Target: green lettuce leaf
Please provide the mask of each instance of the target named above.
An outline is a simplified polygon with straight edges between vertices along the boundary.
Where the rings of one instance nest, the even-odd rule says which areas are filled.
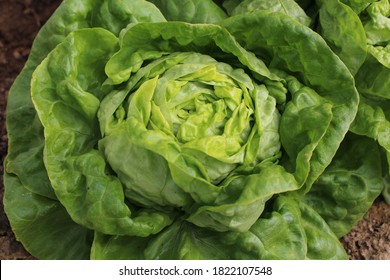
[[[351,128],[352,131],[360,135],[364,135],[378,141],[379,145],[383,148],[383,152],[385,160],[383,175],[384,181],[387,182],[390,171],[389,129],[390,123],[389,83],[390,79],[390,42],[389,38],[390,26],[390,4],[388,0],[380,1],[369,1],[362,10],[356,11],[362,22],[366,34],[368,54],[364,63],[355,76],[356,84],[357,88],[362,96],[357,116]],[[385,187],[383,193],[388,202],[388,183],[385,183]]]
[[[93,231],[76,224],[69,216],[64,207],[56,200],[32,192],[15,176],[5,175],[4,182],[7,187],[6,194],[4,201],[4,207],[13,230],[18,238],[23,244],[27,250],[37,257],[41,259],[53,260],[57,259],[64,260],[73,259],[80,260],[89,258],[93,239]]]
[[[377,0],[341,0],[341,1],[349,6],[354,10],[356,14],[359,14],[366,9],[369,5]]]
[[[356,85],[360,93],[364,94],[368,98],[375,100],[381,99],[390,100],[390,95],[389,91],[390,81],[389,79],[390,75],[390,43],[386,47],[376,46],[378,47],[369,46],[369,54],[365,62],[360,70],[356,75]]]
[[[177,221],[155,237],[141,238],[102,235],[96,232],[92,248],[91,259],[153,259],[157,260],[178,259],[202,259],[206,260],[245,259],[275,259],[347,259],[346,253],[337,238],[326,223],[310,206],[291,197],[283,196],[272,202],[272,210],[266,213],[245,233],[230,232],[222,233],[198,227],[184,221]]]
[[[228,16],[226,14],[217,4],[210,0],[148,0],[155,4],[160,10],[168,21],[182,21],[192,23],[216,23],[223,20]]]
[[[390,2],[387,0],[382,0],[380,1],[376,1],[369,6],[366,10],[370,18],[369,20],[365,22],[364,27],[367,37],[367,41],[370,45],[374,45],[389,44],[390,40],[390,36],[389,32],[390,28]]]
[[[339,237],[341,237],[348,233],[357,222],[363,217],[375,200],[382,192],[384,184],[382,178],[381,155],[377,143],[372,139],[352,134],[348,134],[337,153],[335,158],[332,163],[318,179],[311,190],[303,199],[321,215],[329,225],[334,233]]]
[[[311,17],[307,16],[305,12],[295,1],[291,0],[273,0],[269,1],[261,0],[244,0],[234,7],[228,14],[232,16],[240,14],[244,14],[250,12],[256,11],[256,10],[269,12],[270,13],[274,13],[276,12],[284,14],[290,17],[307,26],[311,25]]]
[[[314,21],[319,20],[319,26],[312,26],[314,30],[322,35],[332,49],[348,67],[355,79],[356,86],[360,94],[360,103],[356,118],[352,124],[351,131],[357,134],[367,136],[377,141],[383,149],[384,157],[387,161],[383,168],[382,177],[386,178],[389,173],[388,163],[389,155],[388,135],[389,117],[389,103],[390,59],[389,45],[390,23],[389,19],[390,13],[390,4],[388,0],[373,1],[369,0],[347,0],[343,1],[316,1],[317,5],[304,5],[306,12],[319,10],[310,14]]]
[[[366,38],[366,34],[361,21],[355,12],[348,6],[342,3],[338,0],[332,0],[322,1],[318,0],[317,2],[319,6],[319,18],[320,28],[319,32],[335,52],[347,66],[353,75],[355,75],[364,62],[367,54]]]

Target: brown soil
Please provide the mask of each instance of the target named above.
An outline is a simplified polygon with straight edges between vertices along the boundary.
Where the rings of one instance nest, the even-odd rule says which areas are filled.
[[[0,259],[29,259],[33,258],[26,252],[21,244],[16,241],[9,224],[2,205],[3,193],[2,177],[3,171],[3,161],[7,151],[7,140],[5,122],[6,99],[11,85],[23,66],[29,53],[32,42],[36,35],[39,29],[60,3],[60,0],[0,0],[0,113],[0,128],[1,132],[0,147],[1,162],[0,173]],[[386,204],[379,197],[367,214],[349,234],[341,239],[344,246],[351,259],[383,259],[390,260],[390,206]]]
[[[386,204],[381,197],[376,200],[374,204],[365,216],[352,230],[349,234],[341,239],[345,249],[351,259],[357,259],[362,260],[366,259],[383,260],[390,260],[390,205]]]

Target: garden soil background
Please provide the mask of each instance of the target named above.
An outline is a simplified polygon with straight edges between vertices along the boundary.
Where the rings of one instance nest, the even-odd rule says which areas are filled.
[[[12,83],[23,67],[29,54],[32,42],[40,28],[58,6],[62,0],[0,0],[0,127],[1,131],[0,148],[1,163],[0,172],[0,259],[33,259],[33,258],[16,239],[10,227],[9,222],[4,212],[3,203],[3,194],[4,190],[3,181],[3,162],[7,152],[7,135],[5,121],[7,96]],[[365,216],[354,228],[349,234],[341,239],[350,259],[363,259],[390,260],[390,206],[385,203],[382,198],[378,198]]]

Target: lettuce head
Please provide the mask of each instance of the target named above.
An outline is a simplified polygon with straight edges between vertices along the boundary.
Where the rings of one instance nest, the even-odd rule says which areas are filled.
[[[5,209],[15,234],[31,254],[42,259],[344,259],[346,254],[338,240],[364,213],[382,189],[380,153],[376,142],[362,136],[346,135],[358,111],[359,96],[353,75],[320,35],[307,26],[307,18],[295,19],[275,9],[241,12],[233,15],[212,1],[171,1],[65,0],[41,30],[34,43],[28,62],[11,89],[7,115],[9,149],[5,164]],[[371,149],[369,155],[357,145],[349,145],[357,139]],[[351,165],[350,157],[358,158]]]

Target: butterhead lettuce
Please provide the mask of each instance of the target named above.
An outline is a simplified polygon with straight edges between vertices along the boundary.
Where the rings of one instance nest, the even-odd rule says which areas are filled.
[[[351,0],[333,0],[329,1],[316,1],[317,7],[312,6],[310,10],[317,10],[313,15],[318,14],[319,28],[312,27],[321,34],[334,51],[348,67],[354,76],[356,85],[360,95],[360,101],[357,115],[350,129],[353,133],[373,139],[380,145],[383,164],[384,196],[387,202],[390,202],[388,185],[390,154],[390,110],[389,96],[390,66],[390,2],[386,0],[367,0],[363,1]]]
[[[7,117],[9,149],[5,165],[5,209],[16,236],[33,255],[43,259],[342,259],[347,256],[337,238],[348,231],[382,189],[380,166],[375,161],[380,155],[376,142],[367,140],[374,153],[363,157],[361,164],[349,165],[345,163],[346,154],[362,154],[358,147],[339,149],[358,111],[359,99],[353,75],[322,37],[307,26],[307,18],[293,19],[278,10],[247,12],[230,15],[213,1],[187,1],[183,7],[176,1],[85,1],[65,0],[36,37],[28,63],[11,89]],[[338,196],[328,190],[339,189],[341,180],[348,180],[349,175],[356,179],[368,195],[359,197],[362,204],[343,204],[351,194],[347,191]],[[327,211],[336,204],[346,208],[334,214]],[[334,176],[337,167],[346,172]],[[338,224],[331,222],[344,214]]]

